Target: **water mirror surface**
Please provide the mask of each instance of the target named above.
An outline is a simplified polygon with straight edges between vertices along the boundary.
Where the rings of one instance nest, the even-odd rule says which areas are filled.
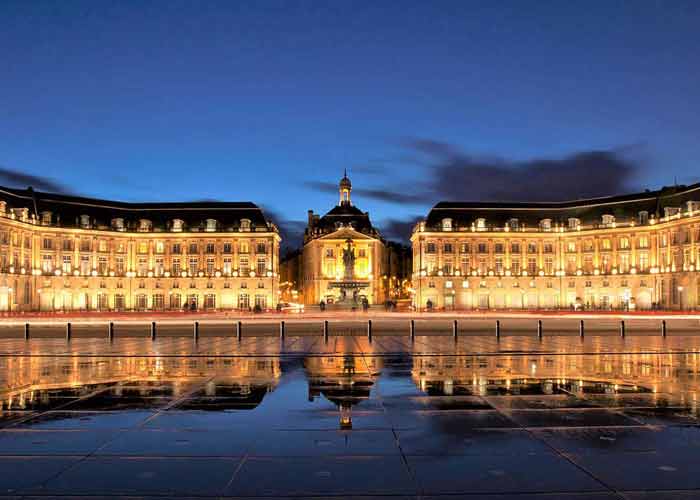
[[[0,469],[0,493],[7,496],[103,495],[272,497],[344,496],[392,496],[493,495],[506,497],[527,494],[535,498],[614,498],[648,495],[694,495],[700,480],[694,472],[700,445],[698,390],[700,359],[697,338],[510,338],[442,338],[385,336],[373,339],[349,337],[321,338],[206,338],[197,343],[183,338],[102,340],[81,338],[69,344],[58,339],[2,341],[0,363]]]

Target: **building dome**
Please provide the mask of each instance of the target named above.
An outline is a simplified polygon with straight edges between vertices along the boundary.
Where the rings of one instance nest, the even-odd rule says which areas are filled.
[[[340,181],[340,182],[339,186],[341,191],[345,189],[346,190],[351,190],[352,186],[351,187],[351,182],[347,175],[346,170],[343,177]]]

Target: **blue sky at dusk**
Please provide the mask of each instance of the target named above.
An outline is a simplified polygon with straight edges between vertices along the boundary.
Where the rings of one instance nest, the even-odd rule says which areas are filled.
[[[441,199],[481,200],[554,199],[602,195],[700,180],[700,30],[700,2],[546,1],[249,2],[45,1],[0,1],[0,183],[54,187],[82,195],[131,201],[251,200],[265,207],[289,228],[299,229],[308,209],[323,213],[338,201],[334,188],[346,166],[354,185],[354,200],[390,237],[407,230],[410,221]]]

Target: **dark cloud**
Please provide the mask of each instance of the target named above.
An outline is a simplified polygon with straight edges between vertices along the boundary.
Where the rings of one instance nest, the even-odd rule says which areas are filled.
[[[424,202],[424,195],[410,192],[410,190],[406,192],[401,192],[384,189],[353,188],[353,195],[368,199],[383,201],[388,203],[405,204],[420,204]],[[338,194],[339,184],[319,181],[307,181],[304,185],[318,192]]]
[[[420,181],[410,183],[400,178],[395,170],[385,170],[383,176],[387,186],[355,189],[356,194],[361,197],[388,203],[418,206],[430,206],[439,201],[559,201],[627,193],[642,189],[636,182],[642,167],[641,162],[633,158],[636,147],[613,150],[595,150],[578,152],[561,158],[540,158],[519,161],[496,157],[486,158],[469,155],[453,145],[432,139],[413,138],[401,140],[399,144],[403,149],[400,158],[407,164],[418,166]],[[337,184],[325,182],[307,182],[307,186],[323,192],[337,193]]]
[[[489,201],[558,201],[626,193],[640,188],[635,184],[641,165],[616,151],[590,151],[580,152],[561,158],[550,159],[546,158],[523,161],[516,161],[493,158],[480,159],[461,153],[446,145],[436,144],[425,150],[425,141],[415,141],[415,148],[427,152],[434,161],[429,168],[432,181],[429,189],[424,192],[426,201],[433,195],[433,201],[444,200]]]
[[[70,190],[60,183],[45,177],[29,174],[2,166],[0,166],[0,185],[4,185],[9,187],[22,188],[26,188],[30,186],[38,191],[43,191],[55,193],[70,194]]]
[[[295,220],[287,219],[276,211],[267,207],[262,207],[267,218],[273,221],[278,227],[282,241],[281,246],[281,253],[282,255],[291,250],[301,247],[303,243],[303,236],[307,224],[306,221]]]
[[[424,217],[416,215],[417,216],[410,216],[406,219],[390,218],[381,220],[378,224],[381,234],[386,238],[408,244],[414,225]]]

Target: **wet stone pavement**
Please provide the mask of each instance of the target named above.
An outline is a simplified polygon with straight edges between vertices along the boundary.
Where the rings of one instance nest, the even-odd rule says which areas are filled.
[[[204,338],[198,343],[182,338],[100,340],[80,338],[68,343],[59,339],[0,340],[0,498],[129,496],[136,497],[447,498],[451,497],[541,499],[683,499],[700,498],[700,411],[698,404],[700,337],[579,338],[471,337],[383,337],[341,336],[328,339],[313,337]]]

